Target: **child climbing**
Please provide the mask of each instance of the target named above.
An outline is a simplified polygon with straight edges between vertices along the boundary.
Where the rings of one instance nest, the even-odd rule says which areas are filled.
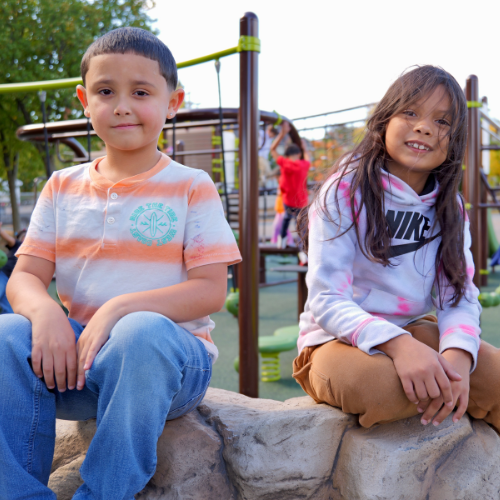
[[[137,28],[118,28],[95,40],[83,56],[81,70],[84,86],[77,86],[77,95],[98,136],[105,142],[107,155],[88,163],[57,171],[49,179],[36,206],[26,238],[18,253],[19,259],[6,290],[15,314],[0,315],[0,498],[56,499],[47,486],[54,452],[55,419],[78,420],[96,419],[97,429],[80,470],[83,481],[73,500],[131,499],[141,491],[155,472],[157,443],[166,423],[195,409],[204,397],[218,352],[209,334],[215,325],[208,315],[221,309],[227,292],[227,265],[241,260],[234,236],[225,219],[220,197],[207,173],[181,165],[157,150],[158,139],[167,118],[173,119],[183,101],[184,91],[178,87],[176,62],[168,48],[150,32]],[[46,291],[56,268],[59,297],[69,312],[69,319]]]
[[[422,66],[405,73],[391,86],[368,121],[366,134],[360,144],[337,163],[308,210],[301,214],[299,224],[308,243],[309,267],[307,278],[309,297],[300,321],[299,355],[294,362],[294,376],[305,391],[317,401],[341,408],[345,412],[359,415],[359,423],[365,427],[421,414],[421,423],[438,425],[457,407],[452,421],[457,422],[467,410],[474,417],[483,419],[500,431],[500,351],[480,339],[478,291],[472,282],[474,267],[470,250],[471,239],[468,219],[459,190],[467,130],[467,105],[462,89],[450,74],[437,67]],[[437,317],[429,315],[434,307]]]
[[[291,144],[286,148],[284,156],[280,156],[277,151],[278,146],[283,139],[289,132],[291,128],[289,123],[284,120],[279,133],[271,146],[270,153],[280,169],[280,174],[279,186],[285,211],[277,246],[283,249],[287,244],[287,232],[291,220],[296,218],[301,209],[308,205],[307,176],[310,165],[308,152],[304,150],[304,159],[301,159],[302,155],[302,150],[297,144]]]

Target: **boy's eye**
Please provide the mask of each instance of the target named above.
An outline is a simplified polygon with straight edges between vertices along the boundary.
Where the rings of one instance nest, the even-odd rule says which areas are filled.
[[[100,94],[105,95],[109,95],[113,92],[109,89],[103,89],[99,91]]]
[[[142,97],[143,96],[145,96],[150,95],[146,92],[141,90],[137,91],[136,90],[136,94]]]

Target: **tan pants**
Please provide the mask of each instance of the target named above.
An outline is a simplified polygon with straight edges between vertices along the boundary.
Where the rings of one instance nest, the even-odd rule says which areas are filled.
[[[342,409],[344,412],[359,415],[359,423],[364,427],[369,427],[375,424],[393,421],[417,415],[417,405],[407,399],[392,361],[388,356],[382,354],[368,355],[359,349],[336,340],[318,346],[306,347],[293,362],[293,376],[306,392],[318,403],[326,403]],[[467,411],[473,418],[482,419],[494,426],[500,433],[500,350],[482,340],[478,356],[477,366],[470,378],[470,394]],[[416,339],[437,351],[439,346],[439,332],[435,317],[427,316],[404,328]]]

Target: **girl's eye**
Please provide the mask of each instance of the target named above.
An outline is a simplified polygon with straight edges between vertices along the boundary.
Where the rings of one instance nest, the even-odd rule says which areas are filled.
[[[99,91],[100,94],[105,95],[111,95],[112,91],[109,89],[103,89]]]
[[[412,111],[410,110],[406,110],[402,112],[404,113],[403,114],[407,116],[411,116],[412,117],[417,115]]]
[[[449,128],[450,124],[446,119],[440,119],[436,121],[440,124],[438,125],[448,126]]]

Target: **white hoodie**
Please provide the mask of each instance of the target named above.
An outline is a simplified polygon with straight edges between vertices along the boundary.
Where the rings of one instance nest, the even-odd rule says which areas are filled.
[[[440,230],[438,223],[433,229],[435,214],[434,204],[439,190],[437,180],[432,191],[421,196],[400,179],[383,170],[382,177],[384,189],[386,218],[394,236],[391,241],[393,267],[372,262],[364,256],[359,247],[354,226],[338,239],[339,222],[342,232],[351,225],[350,192],[351,172],[338,184],[339,173],[325,183],[317,200],[309,210],[309,266],[307,275],[308,299],[300,319],[299,353],[304,347],[322,344],[335,338],[357,347],[368,354],[380,353],[376,346],[407,332],[401,328],[436,309],[440,338],[440,353],[449,348],[460,348],[470,353],[474,360],[472,371],[475,367],[480,341],[479,320],[481,309],[477,299],[479,292],[472,282],[474,266],[470,249],[471,241],[468,217],[465,224],[464,249],[467,265],[466,295],[454,309],[449,302],[454,291],[444,277],[440,276],[445,300],[442,309],[431,294],[435,284],[435,258],[441,237],[425,244],[425,241]],[[367,229],[366,208],[364,206],[359,216],[359,235],[363,239]],[[333,183],[326,197],[328,211],[333,222],[318,208],[323,206],[326,190]],[[339,189],[340,221],[335,199],[335,189]],[[358,191],[356,199],[359,206],[360,195]]]

